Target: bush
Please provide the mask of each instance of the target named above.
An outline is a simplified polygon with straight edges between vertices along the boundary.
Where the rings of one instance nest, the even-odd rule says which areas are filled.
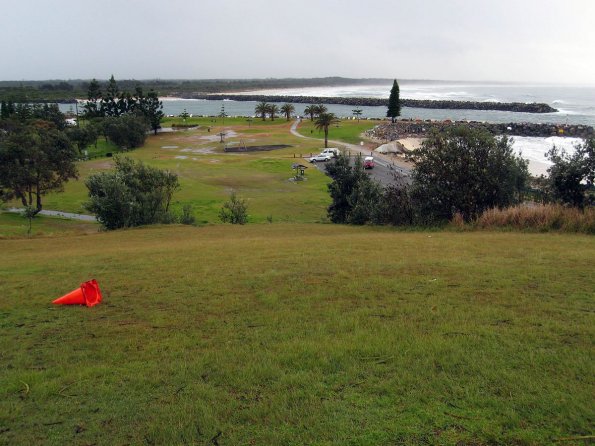
[[[571,155],[562,150],[560,151],[554,146],[546,155],[553,164],[548,170],[549,190],[556,201],[581,208],[591,203],[592,197],[589,192],[593,189],[595,181],[595,138],[586,140],[575,148],[575,153]]]
[[[89,191],[90,201],[85,204],[86,209],[95,214],[102,225],[107,229],[114,229],[158,223],[170,223],[176,220],[169,212],[170,203],[174,192],[179,189],[177,174],[147,166],[140,162],[136,162],[128,158],[115,157],[115,171],[98,173],[90,176],[85,183]]]
[[[386,224],[396,226],[413,225],[415,216],[409,188],[405,186],[391,184],[385,187],[376,210],[373,222],[377,224]]]
[[[184,205],[182,209],[182,213],[179,218],[179,222],[182,224],[187,225],[193,225],[196,223],[196,219],[193,213],[193,209],[191,205],[187,204],[185,205]]]
[[[222,207],[219,214],[220,220],[224,223],[238,224],[242,225],[247,223],[248,220],[247,207],[245,200],[237,198],[235,192],[232,192],[229,200]]]

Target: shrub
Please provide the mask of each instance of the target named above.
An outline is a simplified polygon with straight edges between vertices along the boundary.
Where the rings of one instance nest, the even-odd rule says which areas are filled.
[[[554,198],[559,202],[582,208],[589,203],[592,197],[589,193],[594,186],[595,180],[595,137],[585,141],[581,144],[575,147],[575,153],[571,155],[562,150],[560,151],[554,146],[546,155],[553,164],[548,170],[549,189]]]
[[[86,209],[94,213],[105,228],[114,229],[158,223],[171,223],[175,220],[168,210],[174,192],[179,189],[178,178],[176,174],[147,166],[140,161],[136,162],[128,158],[115,157],[115,171],[93,174],[84,182],[89,190],[90,201],[85,204]]]
[[[179,222],[182,224],[187,225],[194,225],[196,221],[196,219],[193,213],[193,210],[191,205],[187,204],[185,205],[184,205],[182,209],[182,213],[179,218]]]
[[[374,217],[373,222],[377,224],[386,224],[396,226],[413,225],[415,216],[409,188],[403,185],[392,184],[385,187],[376,210]]]
[[[219,214],[220,220],[225,223],[238,224],[242,225],[247,223],[248,220],[247,207],[245,200],[237,198],[235,192],[232,192],[229,201],[225,202],[222,207]]]

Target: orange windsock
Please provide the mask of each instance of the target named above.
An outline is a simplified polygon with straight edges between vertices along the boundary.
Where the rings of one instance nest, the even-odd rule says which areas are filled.
[[[84,283],[78,288],[63,296],[53,301],[53,304],[64,305],[84,305],[91,307],[101,302],[102,296],[97,281],[94,279]]]

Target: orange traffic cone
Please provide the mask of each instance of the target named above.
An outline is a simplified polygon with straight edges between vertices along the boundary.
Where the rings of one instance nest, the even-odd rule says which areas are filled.
[[[78,288],[63,296],[53,301],[53,304],[64,305],[84,305],[91,307],[101,302],[102,296],[97,281],[94,279],[84,283]]]

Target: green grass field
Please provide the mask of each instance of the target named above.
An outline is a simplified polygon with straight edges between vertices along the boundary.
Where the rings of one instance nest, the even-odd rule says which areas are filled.
[[[359,122],[356,120],[343,120],[333,126],[329,127],[329,140],[336,140],[352,144],[358,144],[364,140],[361,135],[364,132],[383,122],[378,120],[360,120]],[[305,118],[299,128],[299,133],[305,136],[324,139],[324,131],[316,129],[314,123],[307,118]]]
[[[557,439],[594,434],[594,277],[590,259],[595,258],[595,239],[578,235],[498,233],[402,232],[379,228],[308,224],[266,225],[191,227],[167,226],[66,237],[0,240],[0,346],[0,444],[303,445],[511,445],[550,445]],[[99,280],[105,301],[94,308],[52,306],[51,301],[91,278]],[[577,439],[559,444],[586,444]]]

